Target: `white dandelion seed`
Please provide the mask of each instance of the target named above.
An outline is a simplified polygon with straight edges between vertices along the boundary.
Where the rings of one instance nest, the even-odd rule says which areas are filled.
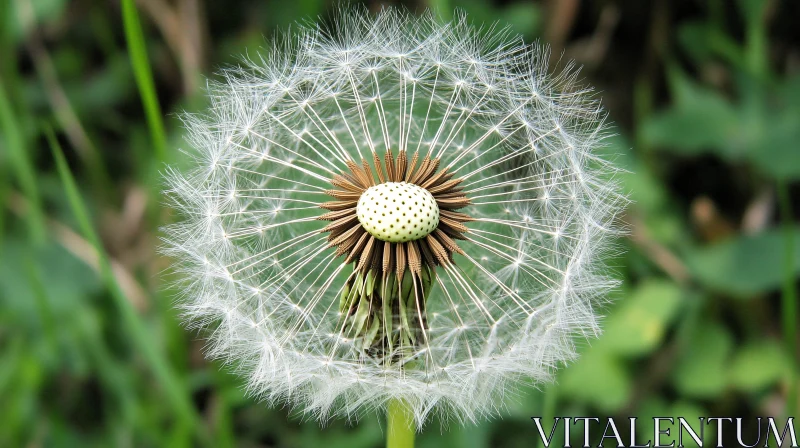
[[[614,169],[594,154],[605,138],[604,114],[588,90],[575,88],[575,70],[548,75],[546,49],[526,45],[506,31],[474,29],[460,16],[448,23],[387,9],[373,17],[362,11],[343,11],[329,27],[306,28],[276,44],[261,58],[225,72],[225,81],[208,85],[212,105],[205,116],[184,115],[195,166],[189,174],[168,170],[169,197],[186,219],[165,229],[166,252],[175,257],[185,278],[181,303],[189,325],[210,329],[209,356],[229,361],[249,382],[250,392],[272,403],[288,403],[324,420],[333,416],[356,418],[365,411],[383,409],[390,400],[403,400],[420,427],[433,412],[467,422],[499,412],[505,398],[523,381],[548,381],[555,367],[575,356],[572,337],[599,332],[594,307],[612,285],[599,262],[624,199],[611,179]]]

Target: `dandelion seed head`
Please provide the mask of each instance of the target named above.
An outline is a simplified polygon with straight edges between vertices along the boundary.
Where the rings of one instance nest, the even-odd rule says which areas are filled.
[[[359,9],[346,9],[328,25],[304,28],[274,41],[272,49],[222,73],[222,82],[208,81],[209,109],[204,115],[183,115],[194,170],[165,172],[170,202],[184,218],[164,229],[164,252],[173,257],[183,280],[180,300],[188,326],[208,331],[210,357],[224,360],[248,380],[249,392],[271,403],[287,403],[322,421],[335,416],[353,418],[383,408],[389,399],[404,399],[421,427],[433,412],[445,420],[472,421],[499,413],[504,399],[521,384],[549,381],[555,368],[575,357],[574,337],[592,337],[600,331],[595,308],[614,285],[601,261],[617,231],[613,221],[626,201],[613,181],[614,167],[596,154],[607,135],[604,113],[590,90],[577,86],[575,69],[549,73],[547,48],[528,45],[505,29],[477,30],[461,14],[449,23],[388,8],[373,16]],[[417,197],[421,201],[384,224],[382,210]]]

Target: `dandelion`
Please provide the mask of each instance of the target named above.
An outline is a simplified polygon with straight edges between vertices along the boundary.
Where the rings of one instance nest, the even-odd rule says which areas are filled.
[[[186,279],[181,304],[190,325],[209,329],[209,356],[230,362],[249,382],[250,392],[272,403],[287,403],[323,421],[334,416],[353,418],[397,403],[418,428],[433,414],[466,422],[497,414],[520,383],[548,381],[556,366],[575,357],[573,337],[599,331],[594,308],[612,285],[598,261],[614,231],[612,222],[623,200],[612,180],[613,169],[594,154],[605,138],[605,116],[590,91],[575,87],[575,70],[547,74],[547,50],[524,43],[505,30],[471,28],[464,15],[444,24],[428,13],[418,17],[387,8],[375,16],[359,10],[346,10],[327,26],[305,28],[275,44],[265,55],[224,72],[224,82],[209,84],[210,108],[204,116],[184,116],[194,159],[191,172],[168,171],[169,195],[185,220],[165,229],[166,251],[175,257]]]

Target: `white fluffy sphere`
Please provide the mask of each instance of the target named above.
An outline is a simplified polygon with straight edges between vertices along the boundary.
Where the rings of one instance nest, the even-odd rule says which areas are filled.
[[[322,420],[337,415],[350,418],[385,407],[388,400],[403,399],[421,426],[432,412],[464,421],[498,413],[517,385],[550,380],[555,367],[575,357],[573,337],[596,335],[599,329],[595,308],[613,285],[601,260],[624,200],[613,181],[614,168],[595,153],[606,137],[604,113],[590,91],[576,87],[574,70],[550,74],[547,49],[527,45],[505,30],[473,28],[462,15],[445,24],[427,13],[419,17],[387,8],[375,16],[361,10],[345,10],[327,25],[300,29],[294,36],[279,40],[261,56],[225,72],[223,82],[209,82],[210,108],[205,115],[184,115],[194,162],[192,170],[166,172],[170,198],[183,219],[165,229],[166,253],[173,257],[183,278],[181,304],[187,323],[207,330],[210,357],[224,359],[247,379],[251,393],[272,403],[288,403]],[[320,215],[338,204],[328,204],[332,178],[354,167],[367,166],[390,148],[422,161],[428,157],[455,177],[470,203],[457,211],[469,217],[448,245],[458,245],[451,264],[436,265],[424,309],[414,310],[426,324],[413,350],[397,351],[387,363],[372,357],[344,329],[340,300],[354,269],[328,241]],[[359,205],[358,219],[372,226],[382,205],[417,197],[430,205],[419,187],[397,185],[371,188],[371,207]],[[377,225],[369,231],[388,240],[421,237],[411,230],[452,221],[453,213],[440,204],[439,213],[406,221],[408,233],[402,233],[402,207],[400,235]]]

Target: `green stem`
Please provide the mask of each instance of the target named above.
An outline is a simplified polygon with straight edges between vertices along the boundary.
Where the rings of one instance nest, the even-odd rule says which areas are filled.
[[[788,184],[784,181],[779,181],[777,188],[781,218],[784,230],[785,239],[784,268],[784,279],[782,295],[782,326],[785,345],[787,351],[794,360],[797,355],[797,332],[798,312],[794,271],[794,256],[795,248],[791,199]],[[794,416],[798,400],[798,385],[796,376],[792,382],[787,403],[787,415]]]
[[[123,22],[131,63],[145,112],[157,160],[163,164],[166,160],[166,135],[161,111],[157,96],[153,75],[147,54],[146,43],[134,0],[122,0],[122,7]]]
[[[394,398],[388,405],[387,414],[387,448],[413,448],[415,435],[415,426],[411,411],[403,401]]]
[[[0,143],[5,143],[9,164],[12,169],[3,170],[3,174],[14,175],[28,203],[26,214],[28,219],[30,234],[32,241],[38,244],[44,242],[47,236],[41,197],[37,180],[35,167],[32,160],[34,155],[33,148],[28,147],[22,131],[23,127],[19,120],[19,110],[15,111],[7,89],[6,81],[0,76],[0,129],[3,133]]]

